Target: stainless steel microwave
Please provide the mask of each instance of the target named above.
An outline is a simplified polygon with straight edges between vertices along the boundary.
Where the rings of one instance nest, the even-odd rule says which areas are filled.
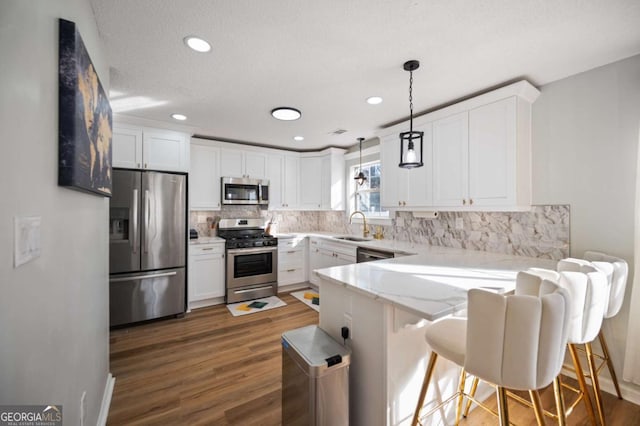
[[[268,205],[269,201],[269,181],[264,179],[239,178],[223,177],[221,190],[222,194],[222,204],[229,205]]]

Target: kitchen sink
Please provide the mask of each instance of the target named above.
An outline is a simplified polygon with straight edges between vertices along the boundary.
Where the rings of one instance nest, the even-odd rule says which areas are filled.
[[[353,236],[335,236],[334,239],[338,239],[342,240],[358,242],[368,241],[372,241],[371,240],[370,238],[365,238]]]

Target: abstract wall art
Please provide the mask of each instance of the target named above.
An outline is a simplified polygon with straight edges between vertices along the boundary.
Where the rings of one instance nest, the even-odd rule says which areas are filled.
[[[58,185],[99,195],[110,197],[112,189],[112,113],[109,101],[84,44],[74,22],[60,19],[59,24],[59,160]]]

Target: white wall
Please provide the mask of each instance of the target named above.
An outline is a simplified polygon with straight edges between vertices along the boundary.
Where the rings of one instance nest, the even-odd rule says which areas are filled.
[[[624,258],[629,262],[633,262],[634,215],[637,155],[640,126],[640,55],[592,70],[543,86],[541,95],[533,105],[533,204],[571,204],[571,255],[578,257],[587,249],[607,252]],[[619,378],[621,378],[627,327],[632,278],[629,277],[626,302],[619,316],[606,322],[605,331]]]
[[[0,0],[0,143],[2,147],[0,158],[0,404],[62,404],[65,424],[80,425],[80,398],[83,391],[87,392],[87,424],[96,424],[108,373],[108,199],[57,187],[58,121],[58,17],[75,21],[104,86],[108,88],[108,69],[89,2],[84,0],[16,1]],[[42,216],[42,254],[40,259],[13,269],[13,221],[15,216]]]

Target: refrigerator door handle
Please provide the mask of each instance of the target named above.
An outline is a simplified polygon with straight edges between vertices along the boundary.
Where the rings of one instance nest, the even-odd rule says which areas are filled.
[[[138,190],[133,188],[132,195],[132,207],[130,211],[130,223],[132,224],[132,228],[131,232],[133,237],[129,239],[131,243],[132,249],[133,254],[137,254],[139,247],[139,228],[138,223],[139,219],[138,208]]]
[[[174,276],[177,274],[174,270],[173,272],[159,273],[157,274],[143,275],[124,277],[113,278],[109,279],[109,282],[124,282],[129,281],[146,279],[153,278],[166,277],[170,276]]]
[[[150,224],[151,206],[150,194],[149,190],[145,190],[145,214],[144,212],[145,220],[145,224],[144,222],[145,230],[144,253],[149,253],[149,228]]]

